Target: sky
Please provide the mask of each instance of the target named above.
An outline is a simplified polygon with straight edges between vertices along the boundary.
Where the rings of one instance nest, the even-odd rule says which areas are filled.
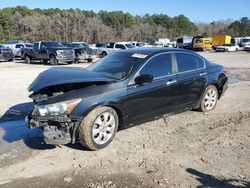
[[[0,9],[7,7],[14,7],[19,5],[23,6],[27,6],[29,8],[42,8],[40,9],[55,8],[65,9],[74,8],[78,8],[82,10],[92,10],[95,12],[99,12],[100,10],[113,11],[122,10],[120,11],[128,12],[134,15],[143,15],[147,13],[152,14],[166,14],[171,17],[177,16],[183,14],[188,17],[191,21],[196,22],[205,22],[209,23],[213,21],[232,19],[233,20],[237,20],[243,17],[250,17],[250,0],[125,0],[121,1],[115,0],[0,0]]]

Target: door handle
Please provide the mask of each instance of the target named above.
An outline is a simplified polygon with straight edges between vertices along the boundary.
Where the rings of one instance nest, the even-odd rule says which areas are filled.
[[[167,81],[166,85],[168,86],[173,84],[178,82],[177,81],[177,80],[174,79],[172,80]]]
[[[204,76],[207,75],[207,72],[204,72],[200,73],[200,76]]]

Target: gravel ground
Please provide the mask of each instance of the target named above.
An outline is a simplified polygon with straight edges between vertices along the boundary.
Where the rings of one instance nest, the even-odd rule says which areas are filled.
[[[26,88],[39,73],[51,67],[37,64],[27,65],[20,62],[0,63],[0,92],[0,113],[2,117],[0,121],[0,187],[106,187],[231,187],[250,187],[250,82],[250,53],[241,52],[233,53],[212,53],[206,52],[200,54],[208,59],[217,63],[224,65],[230,78],[230,84],[225,96],[219,101],[215,110],[205,114],[194,111],[190,111],[168,116],[118,132],[114,140],[107,148],[94,152],[83,149],[80,144],[63,146],[53,146],[45,145],[40,138],[41,130],[28,130],[25,126],[23,116],[13,115],[14,110],[28,112],[31,105]],[[86,63],[71,65],[61,65],[64,66],[74,66],[87,67]],[[13,114],[9,114],[10,108]]]

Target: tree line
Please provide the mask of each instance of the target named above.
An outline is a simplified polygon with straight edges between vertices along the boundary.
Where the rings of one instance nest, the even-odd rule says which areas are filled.
[[[234,22],[226,21],[218,21],[210,23],[193,23],[188,18],[181,14],[181,15],[173,17],[163,14],[157,14],[151,15],[147,14],[142,16],[136,16],[120,11],[114,11],[110,12],[104,11],[100,11],[96,13],[92,11],[88,11],[77,9],[62,10],[57,8],[53,9],[32,9],[22,6],[16,6],[18,7],[0,9],[0,43],[3,43],[9,40],[18,39],[24,40],[32,42],[42,40],[51,40],[67,42],[70,41],[84,41],[90,43],[117,41],[139,41],[152,42],[160,38],[169,38],[174,41],[178,36],[189,35],[201,35],[210,36],[213,34],[229,34],[233,36],[245,36],[250,35],[250,20],[246,17]]]

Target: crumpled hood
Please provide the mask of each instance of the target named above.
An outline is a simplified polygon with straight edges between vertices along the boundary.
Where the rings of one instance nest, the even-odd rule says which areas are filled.
[[[101,75],[95,72],[89,71],[85,69],[81,68],[69,68],[61,67],[59,68],[51,68],[39,74],[37,77],[29,87],[28,90],[29,91],[37,92],[42,89],[46,87],[58,85],[76,83],[98,82],[111,82],[116,80],[114,79],[108,78]]]

